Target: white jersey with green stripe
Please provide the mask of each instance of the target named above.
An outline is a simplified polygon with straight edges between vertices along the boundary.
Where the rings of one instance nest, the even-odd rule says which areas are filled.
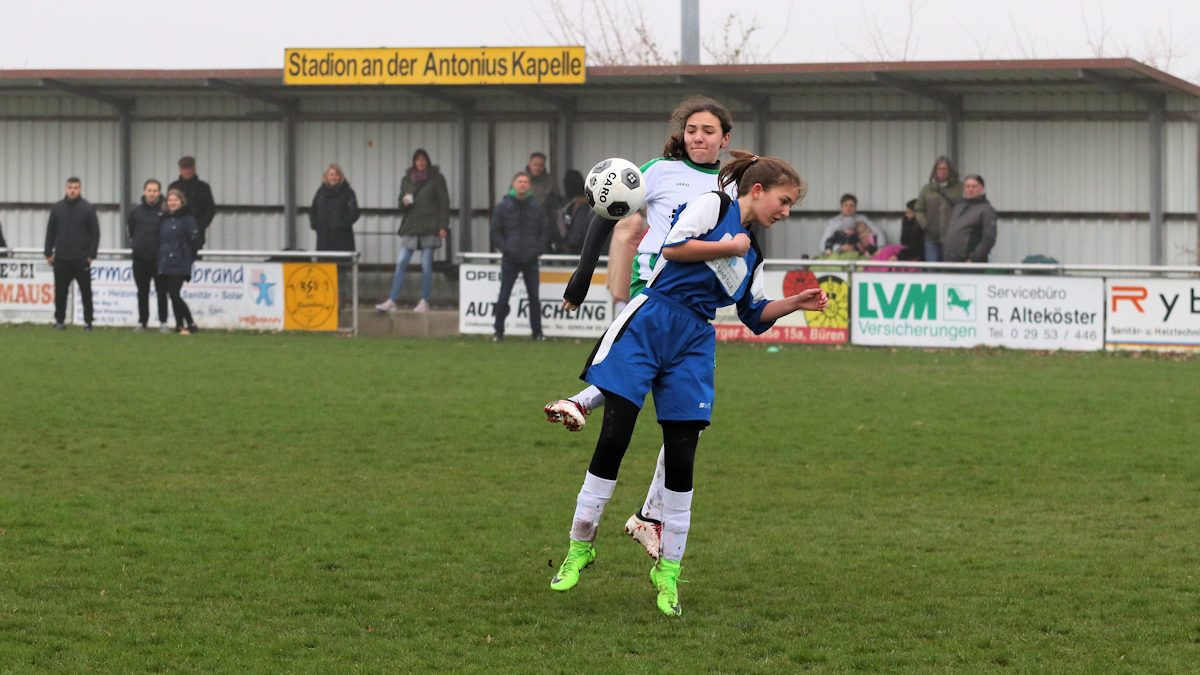
[[[655,158],[641,167],[646,187],[645,206],[648,229],[638,245],[638,254],[658,254],[671,228],[675,210],[681,205],[702,194],[719,189],[717,168],[709,169],[703,168],[686,159],[680,160],[664,158]],[[730,186],[730,195],[736,198],[736,187]]]

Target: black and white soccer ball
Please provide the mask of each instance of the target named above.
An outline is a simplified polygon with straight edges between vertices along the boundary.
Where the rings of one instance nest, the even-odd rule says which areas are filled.
[[[609,158],[598,163],[589,171],[584,181],[584,192],[589,205],[595,213],[607,219],[615,220],[625,217],[641,208],[645,198],[645,188],[644,179],[638,166],[627,160],[620,158]]]

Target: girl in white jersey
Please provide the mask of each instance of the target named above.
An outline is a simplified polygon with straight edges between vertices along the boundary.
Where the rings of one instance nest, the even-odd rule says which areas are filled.
[[[630,288],[630,299],[641,293],[669,231],[677,207],[704,193],[718,190],[719,156],[729,142],[732,125],[731,115],[719,102],[706,97],[692,97],[683,101],[672,114],[672,133],[665,145],[661,157],[646,163],[642,168],[646,189],[645,220],[648,227],[637,246],[637,254],[633,261]],[[650,556],[658,559],[660,549],[664,454],[661,447],[655,472],[642,509],[627,520],[624,530],[647,549]],[[596,217],[590,226],[579,264],[564,294],[564,307],[569,310],[577,309],[584,300],[599,253],[599,246],[614,227],[614,222]],[[569,431],[579,431],[585,426],[587,414],[604,404],[604,396],[596,387],[590,386],[572,397],[548,403],[544,408],[548,422],[562,422]],[[615,224],[618,231],[630,220],[642,217],[637,215]],[[729,186],[730,196],[736,196],[736,186]]]

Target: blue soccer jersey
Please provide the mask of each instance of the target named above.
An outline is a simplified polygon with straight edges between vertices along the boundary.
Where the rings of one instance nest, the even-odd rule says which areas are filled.
[[[762,295],[762,259],[755,244],[743,255],[692,263],[672,262],[659,256],[645,292],[632,299],[599,341],[584,370],[583,380],[641,406],[647,393],[653,392],[659,421],[710,421],[715,395],[714,377],[715,333],[710,323],[717,308],[737,302],[739,317],[751,330],[762,334],[774,324],[761,319],[762,312],[769,300]],[[746,232],[737,203],[718,193],[706,193],[680,209],[664,247],[678,245],[690,239],[720,241]]]
[[[761,311],[770,300],[763,295],[761,254],[755,243],[742,257],[732,256],[699,262],[673,262],[660,255],[650,276],[647,286],[712,320],[718,308],[736,303],[741,321],[757,335],[772,327],[774,322],[761,322]],[[717,192],[709,192],[681,206],[663,245],[664,249],[681,244],[689,240],[721,241],[731,239],[738,234],[750,234],[742,223],[739,203]],[[722,217],[721,212],[725,204],[729,205]]]

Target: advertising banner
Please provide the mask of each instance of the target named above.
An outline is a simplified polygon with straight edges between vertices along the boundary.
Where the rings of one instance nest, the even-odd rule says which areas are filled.
[[[768,270],[763,273],[764,293],[768,298],[777,299],[793,295],[807,288],[821,287],[829,297],[825,313],[802,311],[793,313],[777,321],[774,327],[761,335],[755,335],[742,324],[733,305],[719,309],[713,322],[717,340],[832,344],[849,342],[849,291],[847,272],[836,272],[800,270]]]
[[[1106,344],[1109,349],[1132,350],[1189,350],[1200,349],[1200,280],[1140,279],[1109,279],[1106,283]]]
[[[852,304],[851,339],[854,344],[888,346],[951,347],[998,346],[1015,349],[1088,351],[1104,349],[1103,318],[1104,289],[1102,280],[1064,277],[943,274],[857,273],[852,276]]]
[[[40,323],[52,323],[54,319],[54,298],[55,286],[52,266],[42,261],[0,259],[0,322],[11,323],[33,322]]]
[[[284,326],[283,284],[283,266],[279,263],[202,262],[194,264],[192,280],[184,285],[181,295],[187,303],[195,321],[201,329],[237,329],[282,330]],[[98,260],[91,267],[95,325],[100,326],[134,326],[137,322],[136,286],[133,278],[131,261]],[[152,285],[150,295],[150,322],[157,322],[157,304],[156,295]],[[75,317],[82,317],[82,301],[75,293]],[[173,315],[168,302],[168,313]],[[174,325],[173,317],[167,321]]]
[[[284,83],[288,85],[504,85],[527,84],[580,84],[586,82],[585,51],[583,46],[549,47],[393,48],[301,48],[284,50]]]
[[[284,329],[289,330],[334,331],[338,329],[339,294],[336,263],[283,263],[285,285],[285,314]]]
[[[543,334],[554,337],[599,337],[612,321],[612,297],[606,286],[606,274],[599,272],[593,275],[591,286],[583,306],[573,312],[566,312],[562,307],[562,297],[571,274],[571,270],[541,266],[539,293],[541,308]],[[500,289],[500,265],[494,264],[460,264],[460,332],[464,334],[490,334],[494,333],[495,305]],[[509,300],[510,311],[505,321],[505,335],[517,336],[530,336],[530,307],[523,280],[518,278]]]

